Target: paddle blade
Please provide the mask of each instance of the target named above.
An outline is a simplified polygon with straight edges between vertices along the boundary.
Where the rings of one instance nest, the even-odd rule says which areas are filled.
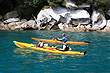
[[[91,43],[88,41],[83,41],[86,43]]]
[[[53,36],[51,37],[58,38],[54,36]]]

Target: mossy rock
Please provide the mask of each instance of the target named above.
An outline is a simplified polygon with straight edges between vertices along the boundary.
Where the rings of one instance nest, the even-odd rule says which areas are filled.
[[[19,17],[18,16],[18,15],[17,11],[10,11],[12,12],[8,12],[4,17],[4,19],[15,18]]]

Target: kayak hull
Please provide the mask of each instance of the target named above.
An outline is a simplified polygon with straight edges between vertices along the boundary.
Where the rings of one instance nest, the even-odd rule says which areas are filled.
[[[77,52],[77,51],[59,51],[60,50],[52,49],[52,50],[46,49],[46,48],[49,48],[49,47],[46,47],[45,49],[44,48],[40,48],[40,47],[37,48],[37,47],[32,46],[32,44],[28,44],[28,43],[22,43],[22,42],[13,41],[16,46],[20,47],[20,48],[28,48],[28,49],[33,49],[33,50],[40,50],[40,51],[44,51],[44,52],[51,52],[51,53],[56,53],[56,54],[65,54],[65,55],[86,55],[83,52]],[[30,48],[29,46],[31,46]],[[51,48],[51,47],[50,48]]]
[[[40,40],[43,41],[51,43],[62,43],[62,41],[57,41],[56,39],[54,40],[48,39],[44,39],[32,38],[33,40],[38,41]],[[79,45],[88,45],[90,43],[88,42],[78,42],[70,41],[65,42],[68,44]]]

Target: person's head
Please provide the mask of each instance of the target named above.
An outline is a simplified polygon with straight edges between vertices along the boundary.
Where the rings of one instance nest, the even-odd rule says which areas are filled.
[[[64,37],[65,35],[63,32],[62,36]]]
[[[37,42],[41,43],[43,41],[40,40]]]

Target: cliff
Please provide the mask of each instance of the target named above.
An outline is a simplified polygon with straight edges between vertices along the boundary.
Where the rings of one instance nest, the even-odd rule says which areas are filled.
[[[0,20],[0,30],[28,30],[26,29],[33,30],[54,30],[71,31],[105,31],[109,31],[109,27],[110,23],[109,20],[110,16],[110,12],[109,8],[110,8],[108,4],[110,3],[109,0],[105,1],[100,0],[79,0],[76,2],[73,0],[53,0],[55,1],[49,0],[41,0],[43,1],[35,0],[31,1],[31,2],[27,0],[28,1],[21,0],[23,1],[18,0],[16,1],[10,0],[9,4],[7,5],[5,4],[8,3],[8,0],[5,1],[3,0],[0,1],[1,6],[4,5],[6,5],[5,7],[6,7],[5,11],[1,11]],[[10,6],[10,7],[8,10],[7,8]],[[1,9],[5,10],[1,7],[0,9]],[[49,5],[50,6],[45,6],[45,5]],[[17,2],[19,3],[16,3]]]

